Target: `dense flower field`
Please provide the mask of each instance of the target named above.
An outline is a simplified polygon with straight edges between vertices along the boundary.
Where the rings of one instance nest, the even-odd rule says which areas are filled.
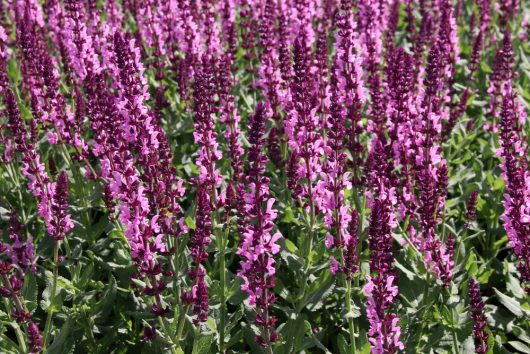
[[[0,0],[0,353],[340,353],[530,353],[530,168],[528,105],[530,101],[530,2],[513,0]]]

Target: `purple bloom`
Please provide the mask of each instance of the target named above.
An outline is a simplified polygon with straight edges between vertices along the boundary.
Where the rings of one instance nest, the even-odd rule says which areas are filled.
[[[490,104],[487,113],[492,119],[494,123],[485,125],[485,129],[490,129],[496,132],[498,129],[494,120],[499,116],[499,108],[502,103],[503,97],[506,97],[507,93],[505,83],[515,77],[515,74],[512,68],[514,59],[513,56],[514,56],[512,46],[511,35],[509,31],[505,31],[502,43],[495,56],[493,62],[493,71],[490,78],[490,85],[487,91],[490,97]]]
[[[315,114],[318,108],[312,75],[310,73],[310,59],[305,38],[299,36],[295,42],[293,52],[294,62],[293,66],[294,76],[290,87],[292,96],[291,109],[288,113],[288,118],[285,123],[285,131],[287,135],[289,144],[298,160],[291,161],[296,169],[296,178],[300,187],[296,194],[298,200],[306,210],[314,216],[321,203],[320,194],[316,180],[321,168],[320,158],[323,152],[324,143],[318,129],[320,124],[319,117]]]
[[[521,275],[521,279],[526,285],[526,291],[530,293],[530,173],[527,160],[528,150],[521,135],[521,117],[526,117],[521,105],[516,99],[516,94],[512,92],[508,82],[506,86],[506,94],[503,99],[500,121],[500,140],[501,146],[496,153],[503,159],[500,166],[503,171],[502,176],[506,183],[506,192],[504,196],[504,213],[500,218],[504,223],[504,227],[509,239],[509,244],[513,248],[515,255],[519,262],[518,267]]]
[[[92,42],[92,38],[88,33],[86,21],[86,9],[82,1],[78,0],[67,0],[65,3],[66,17],[64,23],[64,28],[62,32],[62,42],[66,49],[69,63],[74,70],[78,80],[81,82],[89,75],[95,74],[99,69],[99,61],[94,51],[94,47]]]
[[[478,354],[486,354],[490,348],[488,342],[489,335],[486,330],[487,320],[484,311],[484,303],[481,297],[480,286],[472,277],[469,281],[468,289],[469,293],[469,304],[472,310],[470,315],[473,320],[473,335],[475,343],[475,352]]]
[[[202,64],[195,78],[193,95],[194,99],[195,124],[194,137],[196,143],[199,147],[196,163],[199,169],[199,183],[205,186],[212,198],[211,202],[215,205],[219,202],[217,199],[217,188],[220,187],[221,181],[220,171],[216,166],[216,161],[220,160],[222,156],[217,139],[217,135],[214,129],[213,115],[215,109],[214,104],[215,84],[213,75],[215,70],[214,66],[214,59],[204,55],[202,59]]]
[[[476,219],[476,211],[478,196],[478,192],[474,191],[470,195],[467,202],[467,211],[465,215],[466,221],[467,219],[466,225],[467,225],[472,221]]]
[[[338,87],[341,94],[340,102],[344,105],[349,122],[349,128],[347,134],[347,145],[352,157],[350,164],[352,171],[351,179],[353,186],[362,186],[362,167],[363,163],[362,156],[364,149],[360,140],[360,136],[363,130],[361,110],[366,97],[362,74],[361,59],[361,44],[357,35],[353,30],[353,15],[351,3],[346,0],[342,0],[340,10],[337,14],[336,22],[338,28],[335,45],[336,50],[335,65],[336,76],[338,80]]]
[[[6,114],[9,119],[9,127],[17,145],[17,150],[22,153],[22,163],[23,161],[22,173],[29,179],[28,188],[33,195],[37,198],[39,214],[44,220],[46,224],[48,233],[56,240],[62,240],[67,232],[74,226],[66,210],[68,206],[67,199],[67,179],[64,173],[60,175],[57,183],[51,183],[44,166],[40,161],[40,157],[33,145],[26,142],[28,134],[21,117],[15,97],[10,89],[4,90],[4,102],[6,106]]]
[[[334,237],[329,233],[326,243],[327,248],[336,248],[342,256],[340,264],[332,260],[332,273],[344,272],[348,279],[352,279],[358,270],[357,254],[358,232],[358,216],[357,211],[350,212],[350,207],[344,202],[344,190],[350,187],[349,174],[346,170],[347,156],[343,149],[346,131],[344,111],[339,99],[336,74],[332,75],[330,115],[328,119],[329,130],[328,135],[328,144],[325,148],[327,159],[321,174],[322,182],[318,182],[324,187],[322,208],[324,212],[324,219],[326,227],[334,233]]]
[[[43,348],[44,343],[43,340],[42,336],[38,327],[34,322],[30,322],[28,323],[27,332],[28,344],[30,348],[32,354],[41,353]]]
[[[194,304],[193,309],[193,313],[197,316],[194,320],[195,324],[206,321],[208,317],[208,293],[204,279],[205,271],[202,264],[207,260],[208,256],[206,249],[211,242],[212,228],[210,213],[211,213],[211,203],[205,186],[199,184],[197,195],[197,203],[196,226],[195,231],[190,240],[190,250],[191,256],[194,261],[193,268],[188,272],[193,284],[191,291],[184,291],[181,296],[183,300],[189,304]]]
[[[152,326],[149,326],[144,328],[142,336],[145,341],[150,341],[155,339],[157,335],[157,332],[156,327]]]
[[[66,172],[62,171],[60,174],[56,183],[51,205],[52,219],[48,227],[48,231],[53,237],[55,241],[60,241],[64,239],[66,233],[73,227],[73,223],[70,219],[70,216],[66,213],[68,206],[68,178]]]
[[[258,343],[265,347],[269,346],[277,340],[278,336],[275,330],[276,317],[270,315],[270,308],[276,299],[272,289],[275,285],[275,261],[273,256],[281,250],[277,242],[282,236],[279,232],[271,235],[277,213],[272,207],[275,200],[269,196],[268,178],[263,175],[267,158],[263,150],[265,123],[267,119],[267,110],[264,104],[260,102],[251,118],[250,125],[249,140],[251,147],[248,154],[249,170],[247,178],[248,188],[244,196],[245,210],[247,217],[246,227],[237,252],[242,257],[241,266],[238,275],[244,282],[241,288],[249,295],[249,304],[256,309],[255,323],[263,329],[262,334],[257,339]]]
[[[392,191],[382,189],[380,199],[371,200],[371,214],[370,227],[368,232],[370,253],[370,276],[367,276],[368,282],[363,289],[367,297],[367,315],[370,326],[368,334],[372,352],[379,354],[396,352],[404,349],[403,343],[399,341],[401,330],[398,325],[399,319],[396,314],[391,311],[394,300],[398,295],[397,276],[393,266],[394,256],[392,250],[393,239],[391,235],[391,230],[395,224],[392,214]]]
[[[13,264],[19,266],[21,270],[29,270],[33,273],[36,273],[35,255],[35,250],[32,237],[27,237],[25,240],[22,234],[22,226],[18,220],[16,213],[13,212],[10,217],[10,225],[7,230],[8,231],[9,243],[5,243],[4,245],[7,250],[7,255]]]

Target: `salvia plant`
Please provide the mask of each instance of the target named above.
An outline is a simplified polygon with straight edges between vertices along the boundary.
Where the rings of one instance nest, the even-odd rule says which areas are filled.
[[[530,101],[530,2],[521,0],[0,0],[0,353],[194,353],[349,353],[530,353],[530,124],[527,117]]]

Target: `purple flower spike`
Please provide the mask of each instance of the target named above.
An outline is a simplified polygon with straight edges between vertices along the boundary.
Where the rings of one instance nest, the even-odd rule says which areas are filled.
[[[401,329],[398,324],[399,320],[396,314],[391,311],[394,300],[398,295],[397,276],[393,268],[394,256],[392,250],[393,239],[391,235],[391,230],[394,225],[391,202],[392,192],[381,190],[382,198],[373,200],[369,232],[370,262],[370,275],[364,289],[367,296],[367,314],[370,325],[368,334],[371,345],[372,353],[382,354],[393,353],[404,349],[403,343],[399,341]]]
[[[481,297],[480,286],[473,277],[469,282],[468,288],[469,294],[469,304],[472,310],[470,315],[474,322],[473,325],[473,335],[475,343],[475,352],[478,354],[486,354],[490,348],[487,342],[490,334],[486,331],[487,320],[484,311],[484,303]]]
[[[247,217],[243,238],[237,252],[242,257],[241,266],[238,275],[244,282],[241,288],[249,295],[249,304],[255,308],[256,314],[255,323],[262,328],[262,334],[256,339],[261,346],[268,347],[279,339],[275,329],[276,317],[270,315],[270,307],[277,300],[273,292],[276,274],[274,255],[281,251],[277,241],[282,237],[280,233],[271,234],[277,214],[276,210],[272,209],[275,200],[269,196],[268,178],[263,175],[267,158],[264,149],[264,133],[268,112],[264,104],[260,102],[256,107],[256,110],[250,121],[249,141],[251,146],[248,156],[249,170],[247,177],[248,189],[244,196],[245,210]]]
[[[503,101],[500,120],[500,139],[501,147],[496,151],[502,160],[501,169],[503,170],[502,177],[506,183],[506,192],[503,203],[504,213],[500,218],[504,223],[504,228],[508,236],[509,244],[513,249],[516,257],[519,261],[518,266],[521,275],[521,279],[526,285],[526,291],[530,294],[530,173],[527,160],[528,153],[521,135],[521,123],[525,120],[526,116],[521,103],[517,101],[509,83],[505,86],[506,94]]]

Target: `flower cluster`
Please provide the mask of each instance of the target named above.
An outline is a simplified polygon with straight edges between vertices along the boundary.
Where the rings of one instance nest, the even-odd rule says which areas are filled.
[[[26,141],[28,135],[19,111],[15,96],[9,88],[4,91],[4,102],[6,106],[6,114],[9,118],[9,122],[8,126],[16,142],[17,150],[21,152],[23,165],[22,172],[29,179],[28,189],[38,200],[39,215],[43,218],[46,224],[48,232],[53,239],[58,241],[63,239],[65,235],[73,226],[70,216],[65,212],[68,206],[67,197],[68,193],[67,186],[67,178],[64,172],[60,175],[57,183],[51,182],[43,164],[40,161],[40,156],[34,146]]]
[[[346,131],[344,111],[339,99],[336,75],[332,75],[330,115],[328,121],[329,128],[328,135],[328,143],[323,150],[328,158],[321,174],[322,178],[321,184],[324,184],[323,203],[323,208],[326,227],[334,232],[334,236],[327,234],[326,248],[336,247],[343,256],[340,263],[331,255],[332,266],[331,273],[344,272],[350,280],[358,270],[357,254],[358,232],[358,214],[357,209],[350,213],[350,208],[345,204],[344,195],[345,189],[351,187],[349,174],[346,170],[347,154],[342,150]]]
[[[484,303],[481,297],[480,287],[475,279],[471,278],[468,285],[469,297],[469,304],[472,310],[471,317],[473,320],[473,335],[475,342],[475,352],[479,354],[484,354],[488,352],[490,347],[488,343],[489,334],[486,330],[487,320],[484,311]]]
[[[520,118],[524,114],[516,97],[509,87],[503,100],[500,119],[500,137],[501,147],[496,151],[502,160],[501,168],[503,171],[502,176],[506,183],[506,192],[503,203],[504,213],[500,218],[504,223],[504,227],[508,236],[510,246],[513,248],[515,255],[519,261],[518,267],[521,274],[521,280],[527,284],[526,291],[530,292],[530,244],[530,173],[528,167],[528,162],[525,158],[528,154],[520,134]]]
[[[374,354],[405,352],[405,343],[426,352],[424,331],[436,322],[443,302],[460,289],[459,262],[474,254],[487,266],[493,264],[481,255],[505,257],[495,249],[503,246],[492,237],[465,237],[472,222],[478,231],[485,219],[477,216],[479,190],[496,177],[498,156],[505,192],[495,181],[489,200],[502,199],[502,221],[514,261],[523,287],[530,295],[530,170],[525,95],[514,92],[520,81],[515,68],[524,52],[517,46],[527,38],[530,20],[521,1],[382,0],[104,0],[0,0],[0,176],[0,223],[5,230],[0,243],[0,291],[11,328],[3,332],[0,352],[16,340],[21,351],[37,353],[53,350],[50,345],[62,335],[53,316],[74,313],[66,309],[83,300],[84,331],[72,330],[80,350],[101,351],[101,344],[119,335],[120,344],[179,352],[191,351],[191,337],[210,327],[217,332],[209,350],[218,352],[253,351],[258,344],[269,354],[285,345],[288,352],[312,351],[332,343],[355,353],[367,339]],[[468,286],[476,352],[488,352],[485,308],[477,282],[472,278]],[[111,328],[85,310],[87,304],[117,303],[109,319],[133,314],[130,320]],[[124,289],[123,274],[131,278],[129,300],[122,296],[101,297],[100,284],[114,277]],[[425,280],[425,295],[418,299],[418,325],[410,322],[407,285]],[[48,315],[40,329],[42,313],[23,298],[35,283],[39,290],[47,286],[42,308]],[[463,212],[453,210],[471,185],[474,189]],[[86,265],[97,282],[74,279]],[[77,212],[80,218],[74,229],[87,235],[71,237]],[[500,146],[495,157],[489,151],[497,138]],[[76,284],[72,293],[59,274]],[[428,305],[434,287],[440,300]],[[352,303],[360,304],[360,319],[355,317]],[[409,269],[423,274],[398,278]],[[240,325],[241,312],[247,316],[247,324]],[[492,61],[492,74],[483,73]],[[340,332],[349,331],[345,344]],[[458,156],[464,146],[471,153]],[[479,156],[486,160],[480,172]]]
[[[35,273],[34,252],[32,238],[28,238],[24,244],[21,244],[22,235],[21,237],[22,226],[18,221],[15,214],[12,214],[10,219],[9,236],[9,241],[4,243],[0,243],[0,296],[9,299],[13,306],[11,314],[12,318],[19,324],[25,324],[26,330],[27,343],[31,353],[42,353],[43,342],[39,327],[31,320],[31,315],[26,306],[22,294],[22,289],[24,285],[24,271],[29,270]]]
[[[249,170],[247,177],[248,188],[244,196],[246,214],[248,218],[242,240],[237,252],[242,258],[240,270],[237,274],[245,281],[241,287],[249,296],[249,304],[255,308],[256,312],[255,323],[263,329],[262,334],[255,339],[262,345],[266,347],[280,339],[275,331],[276,317],[270,314],[270,308],[276,299],[272,289],[275,285],[275,261],[273,257],[280,249],[277,241],[282,237],[280,233],[271,234],[277,214],[272,207],[275,200],[269,196],[268,178],[263,175],[267,158],[263,150],[265,125],[268,115],[267,107],[263,103],[259,103],[252,117],[248,139],[251,146],[248,156]]]
[[[401,330],[398,325],[399,319],[396,314],[391,311],[394,300],[398,295],[397,280],[397,275],[393,268],[393,258],[391,229],[396,225],[392,215],[392,202],[394,198],[392,190],[383,190],[379,199],[374,199],[371,203],[371,215],[369,232],[370,262],[370,276],[367,276],[368,282],[363,289],[367,297],[367,314],[370,325],[368,334],[373,353],[395,353],[399,350],[404,350],[404,344],[399,341]]]
[[[184,301],[189,304],[194,303],[193,312],[197,317],[193,320],[196,324],[206,321],[208,316],[208,294],[206,285],[204,279],[206,273],[202,265],[208,258],[208,254],[205,249],[211,243],[212,226],[210,218],[211,208],[211,203],[206,188],[200,185],[197,194],[197,203],[196,226],[195,231],[190,240],[190,252],[194,262],[193,269],[190,270],[189,275],[193,283],[191,291],[184,291],[181,296]]]
[[[16,213],[12,212],[9,221],[10,225],[7,230],[8,234],[9,242],[5,242],[2,246],[6,249],[6,254],[13,265],[18,265],[21,272],[28,270],[34,273],[36,272],[35,255],[35,251],[33,243],[33,237],[30,236],[24,239],[22,232],[23,226],[18,220]]]
[[[469,222],[470,222],[476,219],[476,212],[478,196],[478,192],[474,191],[470,195],[467,202],[467,211],[465,215],[466,219],[466,226],[469,226]]]

